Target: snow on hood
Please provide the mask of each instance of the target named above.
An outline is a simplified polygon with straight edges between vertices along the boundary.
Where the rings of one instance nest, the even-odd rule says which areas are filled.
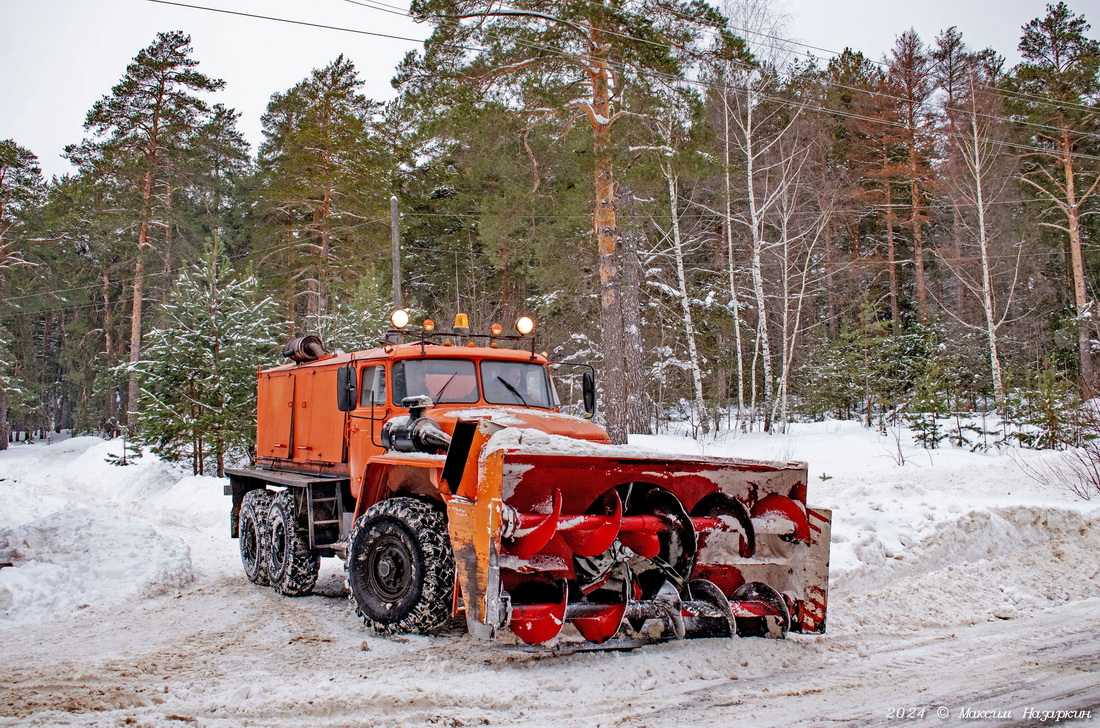
[[[446,422],[449,428],[458,420],[484,419],[506,428],[527,428],[555,434],[571,439],[605,443],[609,442],[605,430],[593,421],[559,412],[529,408],[507,407],[479,407],[463,409],[430,411],[429,415],[442,424]]]

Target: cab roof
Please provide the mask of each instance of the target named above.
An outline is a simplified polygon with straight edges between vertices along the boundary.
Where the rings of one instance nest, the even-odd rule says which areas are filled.
[[[497,360],[547,363],[547,359],[540,354],[533,353],[528,349],[513,349],[459,345],[449,346],[429,341],[416,341],[409,343],[395,344],[356,352],[337,354],[328,354],[315,360],[301,363],[290,362],[261,370],[265,372],[277,372],[340,366],[354,362],[377,361],[393,361],[405,359],[458,359]]]

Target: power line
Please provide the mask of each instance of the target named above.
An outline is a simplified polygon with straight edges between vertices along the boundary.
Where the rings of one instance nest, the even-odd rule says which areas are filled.
[[[61,289],[48,290],[5,299],[9,304],[44,297],[60,297],[67,294],[101,290],[102,282]],[[261,248],[243,250],[233,255],[225,256],[230,263],[269,253],[293,250],[298,244],[293,242],[284,242]],[[480,213],[437,213],[408,211],[401,214],[406,218],[452,218],[479,219],[485,216]],[[20,316],[93,307],[101,304],[97,301],[52,309],[40,309],[10,314],[10,316]],[[570,215],[562,214],[553,215],[533,214],[518,215],[519,219],[564,219],[591,220],[591,213]],[[847,210],[853,213],[865,215],[889,208],[910,209],[911,204],[891,203]],[[977,205],[962,203],[933,202],[923,205],[922,209],[973,209]],[[194,264],[189,262],[186,266],[147,273],[146,280],[178,275],[184,267],[189,267]],[[1039,200],[994,200],[986,202],[986,206],[999,205],[1016,205],[1043,202]],[[715,214],[682,213],[680,220],[712,220],[719,216]],[[125,288],[133,284],[134,278],[109,279],[110,284]],[[435,250],[427,245],[419,245],[414,242],[406,242],[404,246],[426,251]],[[286,272],[256,277],[263,281],[286,273]],[[377,218],[366,223],[386,222],[386,218]],[[376,254],[364,254],[355,260],[365,259]]]
[[[321,24],[196,5],[166,0],[145,0],[155,3],[251,18],[358,34],[423,44],[423,40],[401,36],[377,33],[358,29]],[[723,86],[693,79],[681,78],[642,69],[623,62],[622,67],[633,68],[639,75],[686,83],[718,90],[739,90],[750,91],[747,87]],[[868,122],[894,126],[898,128],[906,128],[906,126],[871,117],[864,117],[820,106],[809,105],[808,108]],[[1007,141],[1006,146],[1016,149],[1047,154],[1048,150]],[[563,55],[567,55],[557,50],[522,41],[516,41],[517,44],[536,50]],[[487,49],[452,43],[448,43],[444,46],[465,50],[484,52]],[[663,45],[646,39],[640,39],[608,30],[609,34],[657,45]],[[789,100],[762,93],[762,97],[790,104]],[[1077,153],[1078,158],[1100,161],[1100,156],[1085,155]],[[665,45],[666,48],[684,50],[682,46]],[[363,2],[355,2],[355,4],[378,10]],[[989,117],[1004,121],[1012,121],[1003,117]],[[582,57],[590,61],[593,57],[582,54]],[[404,11],[405,17],[410,15]],[[948,132],[946,136],[954,136]]]
[[[225,9],[190,4],[168,0],[145,0],[148,2],[237,16],[316,28],[321,29],[353,33],[367,36],[404,41],[421,44],[424,40],[415,38],[380,33],[351,28],[309,22],[242,12]]]
[[[268,20],[319,28],[421,43],[419,39],[376,33],[355,29],[266,16],[176,2],[169,0],[147,0],[155,3],[221,13],[257,19]],[[688,83],[718,90],[748,90],[747,88],[730,85],[722,85],[653,72],[633,67],[639,75],[647,75],[652,78],[661,78],[680,83]],[[881,119],[814,105],[807,105],[808,108],[843,117],[879,124],[890,125],[904,129],[905,125]],[[100,288],[99,283],[81,287],[12,298],[8,301],[13,302],[48,295],[57,295]],[[374,5],[387,5],[379,2],[360,2],[356,0],[345,1],[371,9],[409,16],[407,12],[387,11]],[[1006,147],[1047,154],[1048,150],[1019,144],[1005,143]],[[560,51],[521,41],[515,41],[523,46],[560,55]],[[934,208],[970,208],[970,205],[956,205],[945,203],[931,203],[925,207]],[[760,97],[774,100],[790,104],[790,100],[761,92]],[[447,217],[448,213],[406,213],[411,216],[433,216]],[[283,244],[272,248],[249,251],[243,255],[253,255],[287,246]],[[634,38],[638,40],[672,49],[685,50],[680,46],[666,45],[647,40]],[[1021,204],[1030,201],[1024,200],[1016,201],[996,201],[989,204]],[[150,272],[149,277],[168,275],[174,271]],[[1092,155],[1076,154],[1078,158],[1096,160],[1100,158]],[[467,50],[485,50],[479,48],[449,44]],[[611,32],[611,34],[626,38],[633,38],[629,35]],[[568,216],[523,216],[532,218],[539,217],[554,217],[559,218]],[[117,282],[122,285],[126,285],[129,279],[124,279]],[[567,217],[589,218],[588,214]],[[476,214],[449,216],[477,217]],[[1004,121],[1003,117],[993,117]],[[873,209],[883,209],[883,205]],[[632,67],[627,64],[620,64],[626,67]]]
[[[369,0],[345,0],[345,2],[363,7],[404,17],[412,17],[407,11],[400,9],[389,9],[395,6],[387,6],[382,3],[372,2]]]
[[[86,303],[17,312],[10,312],[0,317],[0,321],[12,321],[20,317],[37,316],[97,308],[103,304],[99,301],[91,301]],[[884,266],[913,264],[914,260],[906,258],[891,261],[873,257],[864,258],[856,257],[838,262],[842,266],[867,266],[880,265]],[[348,266],[375,257],[385,260],[386,254],[364,254],[345,261]],[[1063,251],[1028,252],[1028,258],[1043,257],[1053,258],[1065,256]],[[1016,260],[1018,256],[1014,254],[989,255],[989,260]],[[281,272],[254,276],[259,282],[278,277],[288,272]],[[981,261],[975,257],[951,258],[958,263],[970,263],[977,264]],[[426,247],[406,244],[409,247],[416,247],[422,250],[430,250]],[[38,297],[49,295],[50,291],[40,293]],[[939,249],[928,249],[934,254]],[[305,272],[306,268],[294,272],[297,273]],[[462,251],[450,251],[460,255]],[[168,272],[163,272],[158,275],[163,275]],[[121,298],[119,302],[125,303]]]
[[[7,298],[8,303],[45,297],[101,289],[101,282],[62,289],[49,290]],[[284,242],[265,247],[240,251],[236,254],[225,256],[230,263],[265,253],[291,250],[298,244]],[[83,309],[101,306],[99,300],[55,308],[12,313],[3,318],[7,321],[14,317]],[[401,213],[404,218],[481,218],[479,213],[431,213],[410,211]],[[911,205],[899,204],[874,205],[848,211],[860,214],[869,214],[888,208],[908,209]],[[539,215],[525,214],[518,217],[525,219],[589,219],[592,215]],[[927,209],[972,209],[976,205],[961,203],[955,204],[934,202],[923,206]],[[180,267],[147,273],[145,279],[178,275],[183,268],[192,267],[193,262]],[[385,258],[383,253],[365,253],[344,261],[345,265],[351,265],[374,257]],[[721,216],[700,213],[696,214],[684,213],[679,218],[686,220],[711,220]],[[993,200],[985,205],[1027,204],[1038,200]],[[424,251],[435,251],[433,247],[409,241],[404,246]],[[134,278],[123,278],[109,281],[125,288],[133,283]],[[259,280],[268,280],[288,273],[288,271],[255,276]],[[380,217],[366,222],[371,223],[385,222],[387,218]],[[1043,255],[1060,256],[1064,254],[1060,251],[1052,251]],[[310,266],[305,266],[293,274],[304,272]]]
[[[238,16],[317,28],[404,41],[420,44],[425,42],[420,39],[379,33],[357,29],[275,17],[183,3],[170,0],[145,0],[149,2]],[[692,79],[680,78],[645,70],[637,67],[632,68],[640,75],[647,75],[652,78],[662,78],[710,88],[717,90],[750,90],[746,88],[732,86],[722,86]],[[820,106],[810,106],[810,108],[851,118],[864,120],[869,122],[890,125],[887,121],[870,117],[860,117],[856,115],[847,114]],[[664,44],[607,30],[608,34],[656,45],[662,45],[666,48],[684,50],[683,47]],[[1036,147],[1031,147],[1022,144],[1009,142],[1005,145],[1021,150],[1047,154],[1048,150]],[[565,55],[555,49],[543,47],[528,42],[516,41],[520,45],[537,50]],[[452,43],[448,43],[444,46],[465,50],[484,52],[487,49]],[[345,0],[365,7],[386,12],[394,12],[352,0]],[[1019,123],[1019,121],[989,114],[989,118],[1001,121]],[[1100,161],[1100,157],[1076,153],[1079,158]],[[1057,131],[1056,128],[1027,122],[1022,124]],[[789,103],[790,101],[765,94],[765,98]],[[1074,106],[1091,111],[1096,111],[1084,105],[1064,104],[1063,105]],[[1055,106],[1057,102],[1047,100],[1043,102]],[[411,17],[406,11],[395,13]],[[795,45],[805,45],[792,41],[785,41]],[[892,124],[899,128],[906,128],[901,124]],[[581,57],[591,60],[591,56],[582,55]],[[734,30],[745,31],[731,26]],[[622,67],[632,67],[624,63]],[[840,85],[833,84],[841,88],[847,88]],[[858,89],[848,89],[862,91]],[[1080,132],[1071,132],[1076,134]]]
[[[623,68],[632,68],[638,75],[684,83],[717,90],[754,92],[750,87],[715,83],[663,74],[621,62]],[[909,130],[905,124],[837,109],[833,109],[817,104],[805,104],[806,108],[855,120]],[[1004,123],[1008,123],[1058,133],[1063,131],[1056,127],[992,114],[976,113],[976,117]],[[861,93],[910,104],[908,99],[877,91],[848,86],[826,79],[819,79],[826,86]],[[686,47],[638,38],[627,34],[605,29],[606,34],[673,50],[687,51]],[[1019,142],[1005,141],[1004,146],[1017,150],[1047,155],[1049,150]],[[526,41],[512,40],[518,45],[536,50],[566,56],[561,51]],[[791,100],[773,94],[755,91],[761,98],[791,105]],[[941,136],[965,140],[969,139],[965,135],[940,129]],[[928,111],[939,111],[938,107],[928,101],[915,101],[917,105]],[[1100,138],[1098,134],[1069,130],[1074,136]],[[1100,161],[1100,157],[1081,153],[1073,153],[1077,158]],[[477,47],[455,45],[465,50],[485,50]],[[371,8],[358,0],[344,0],[350,3]],[[747,64],[734,61],[734,64],[744,69],[751,69]],[[590,61],[594,58],[587,54],[579,54],[583,60]],[[745,30],[730,26],[734,30]]]
[[[801,47],[829,54],[834,57],[842,55],[842,52],[802,43],[795,40],[736,26],[731,23],[725,27],[740,33],[758,36],[784,44],[780,45],[759,44],[765,47],[775,50],[789,51],[791,46]],[[1001,89],[994,89],[995,93],[1004,97],[1019,97],[1033,100],[1043,105],[1047,105],[1053,108],[1068,107],[1091,112],[1096,112],[1095,108],[1087,105],[1068,102],[1063,103],[1032,94]],[[867,56],[862,56],[870,63],[883,68],[889,68],[889,63],[885,61],[875,60]],[[816,56],[811,53],[792,51],[799,55],[816,60]],[[643,17],[638,14],[624,11],[637,17]],[[588,5],[596,4],[588,0]]]
[[[777,50],[790,50],[790,46],[799,46],[839,56],[839,52],[805,44],[786,38],[727,24],[724,29],[729,29],[745,34],[755,35],[779,42],[785,45],[760,44]],[[1023,96],[1037,101],[1042,104],[1057,108],[1068,106],[1091,112],[1097,112],[1094,108],[1083,104],[1063,103],[1030,94],[993,88],[993,92],[1001,96]],[[617,31],[604,29],[605,34],[672,50],[686,50],[683,46],[644,39]],[[980,115],[988,118],[1003,121],[1012,121],[1021,125],[1061,132],[1058,128],[1045,125],[1011,119],[994,115]],[[825,80],[825,84],[837,88],[859,92],[867,92],[867,90],[845,86],[837,82]],[[891,68],[887,61],[875,61],[865,56],[870,63],[886,69]],[[902,101],[907,101],[903,98],[875,92],[882,97]],[[1100,135],[1083,132],[1072,132],[1084,136],[1100,138]],[[640,14],[628,11],[620,11],[625,14],[632,15],[637,18],[644,18]],[[817,58],[811,54],[795,52],[808,58]],[[920,102],[920,106],[931,106],[930,102]],[[749,68],[748,64],[734,62],[745,68]],[[586,4],[593,5],[597,4],[589,0]],[[345,0],[350,3],[356,0]]]
[[[32,316],[101,307],[102,302],[98,300],[94,300],[84,303],[45,309],[38,309],[9,313],[0,319],[9,321],[19,317]],[[305,272],[311,266],[307,265],[298,270],[292,271],[281,271],[260,275],[252,275],[259,281],[268,280],[287,275],[295,276]],[[352,257],[343,263],[347,265],[353,265],[376,257],[382,260],[388,260],[386,254],[380,253],[369,253]],[[255,251],[247,251],[236,257],[229,256],[230,261],[242,259],[255,252],[261,252],[265,250],[277,250],[281,247],[289,249],[294,244],[282,244]],[[160,277],[178,275],[183,268],[176,268],[147,274],[145,279]],[[17,300],[22,300],[26,298],[40,298],[57,293],[52,291],[41,291],[34,295],[21,297]],[[87,286],[63,290],[71,291],[101,288],[99,283]],[[122,279],[116,282],[124,286],[131,282],[135,279]],[[116,303],[125,303],[125,299],[120,298]],[[189,263],[184,267],[192,267],[195,263]],[[147,300],[143,295],[143,303]],[[10,301],[18,299],[7,299]]]

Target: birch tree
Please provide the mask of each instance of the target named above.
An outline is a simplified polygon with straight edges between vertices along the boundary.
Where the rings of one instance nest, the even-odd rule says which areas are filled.
[[[983,324],[976,326],[964,320],[962,310],[951,315],[967,327],[981,332],[986,340],[995,402],[1003,406],[1005,393],[999,331],[1008,319],[1022,262],[1022,248],[1017,245],[1013,255],[1004,255],[1003,231],[998,224],[1003,217],[996,206],[1003,201],[1015,172],[1006,147],[1006,127],[1000,122],[1001,98],[982,76],[975,61],[970,68],[968,86],[953,98],[954,103],[948,112],[955,120],[956,135],[951,138],[950,148],[958,162],[959,173],[948,178],[950,197],[964,237],[968,238],[977,258],[978,274],[972,274],[962,259],[954,255],[943,258],[957,280],[980,302]]]
[[[786,377],[787,351],[791,333],[786,294],[791,251],[803,234],[793,227],[794,210],[800,205],[802,179],[808,172],[809,148],[796,132],[805,108],[800,102],[781,99],[782,87],[774,69],[744,68],[738,84],[731,84],[723,101],[723,121],[729,119],[731,127],[732,168],[738,171],[737,185],[742,197],[737,206],[728,208],[729,221],[747,237],[751,282],[751,298],[755,311],[755,346],[751,368],[754,383],[758,363],[761,371],[762,399],[760,410],[756,406],[756,387],[752,385],[750,410],[761,418],[763,430],[770,431],[776,411],[777,363],[781,376]],[[768,263],[776,257],[779,261],[780,307],[776,311],[769,289]],[[775,344],[772,317],[779,315],[781,340],[777,349]],[[735,276],[730,275],[731,307],[737,309]]]
[[[673,261],[676,277],[676,287],[669,292],[676,298],[681,319],[682,337],[687,344],[694,414],[704,435],[710,431],[710,420],[703,388],[703,372],[697,337],[697,329],[692,312],[693,298],[689,284],[687,270],[688,242],[685,238],[681,225],[680,176],[678,152],[687,129],[687,120],[679,117],[677,105],[667,105],[655,123],[660,144],[655,150],[660,156],[659,164],[666,186],[668,209],[668,227],[661,231],[668,244]]]
[[[773,224],[777,238],[777,261],[780,274],[780,341],[782,345],[776,399],[772,406],[771,419],[786,424],[789,420],[789,395],[790,381],[803,331],[804,316],[809,308],[812,293],[816,293],[821,282],[820,270],[824,261],[821,251],[825,232],[829,227],[834,208],[827,185],[816,191],[811,183],[818,182],[820,175],[812,172],[812,168],[821,163],[820,145],[813,135],[812,122],[806,114],[796,133],[787,135],[778,146],[781,157],[791,161],[782,168],[783,183],[778,186],[780,191]]]

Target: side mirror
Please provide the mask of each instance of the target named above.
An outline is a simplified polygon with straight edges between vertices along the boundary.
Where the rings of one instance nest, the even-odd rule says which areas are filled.
[[[356,371],[354,367],[349,364],[338,369],[337,384],[337,407],[340,412],[348,412],[354,410],[357,404],[357,392]]]
[[[583,403],[587,418],[591,419],[594,415],[596,410],[596,390],[594,374],[587,369],[582,376],[582,387]]]

